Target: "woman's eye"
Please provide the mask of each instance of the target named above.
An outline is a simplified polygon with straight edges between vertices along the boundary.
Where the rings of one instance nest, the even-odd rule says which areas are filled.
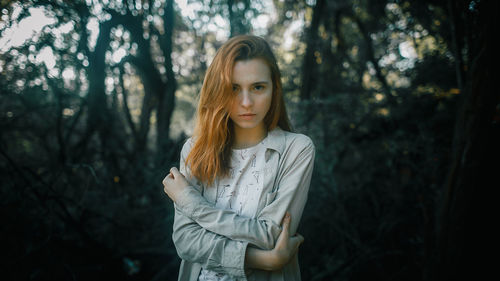
[[[237,92],[238,91],[238,87],[237,86],[233,86],[232,89],[233,92]]]
[[[262,85],[256,85],[254,88],[255,90],[260,91],[264,90],[265,87]]]

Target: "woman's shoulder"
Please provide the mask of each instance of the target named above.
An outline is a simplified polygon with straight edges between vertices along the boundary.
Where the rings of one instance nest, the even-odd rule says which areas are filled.
[[[195,140],[193,136],[191,136],[187,138],[184,143],[184,146],[191,146],[193,145]]]
[[[192,148],[194,144],[194,138],[191,136],[185,140],[181,150],[181,154],[184,156],[187,156],[188,152],[189,153]]]
[[[281,129],[280,127],[276,127],[271,133],[272,139],[270,140],[269,147],[273,148],[276,151],[281,155],[280,162],[292,164],[298,157],[302,157],[307,158],[314,157],[315,153],[315,146],[313,140],[308,136],[302,133],[294,132],[289,131]]]
[[[286,131],[283,130],[281,134],[282,142],[283,144],[282,153],[280,157],[281,166],[284,172],[289,171],[295,167],[302,166],[307,166],[314,162],[316,151],[315,145],[312,139],[307,135],[302,133]]]
[[[314,149],[315,147],[313,140],[308,136],[302,133],[286,131],[282,130],[283,132],[286,149],[288,150],[290,149],[296,151],[298,150],[301,151],[308,148],[310,149]]]

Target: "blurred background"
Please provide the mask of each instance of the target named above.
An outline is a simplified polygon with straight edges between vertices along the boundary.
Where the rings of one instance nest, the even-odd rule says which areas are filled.
[[[497,1],[367,0],[255,0],[143,0],[1,1],[0,31],[0,226],[2,256],[0,279],[9,280],[176,280],[180,262],[171,239],[174,206],[163,192],[162,180],[171,166],[178,166],[180,148],[193,131],[193,119],[204,74],[217,49],[232,35],[250,33],[264,37],[274,49],[282,72],[286,102],[295,131],[310,136],[318,149],[308,203],[298,232],[306,237],[299,253],[303,280],[453,280],[465,272],[467,243],[472,192],[485,176],[498,173],[498,164],[487,167],[484,163],[499,142],[500,105],[497,91],[493,91],[491,38],[498,9]]]

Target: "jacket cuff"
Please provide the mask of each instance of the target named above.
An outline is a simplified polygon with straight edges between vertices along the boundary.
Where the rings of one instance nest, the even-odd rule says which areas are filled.
[[[249,242],[237,241],[237,243],[233,243],[238,246],[234,247],[226,248],[223,257],[223,261],[222,263],[225,269],[228,274],[234,276],[238,280],[242,280],[246,281],[247,279],[245,272],[245,260],[246,250]]]

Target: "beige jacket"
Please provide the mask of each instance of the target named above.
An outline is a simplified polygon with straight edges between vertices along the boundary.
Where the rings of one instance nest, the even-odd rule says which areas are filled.
[[[174,205],[175,213],[172,238],[178,253],[182,260],[178,280],[183,281],[196,281],[202,268],[233,275],[236,280],[251,280],[288,281],[301,280],[297,254],[288,265],[274,272],[244,268],[245,254],[248,244],[263,249],[273,249],[275,242],[281,231],[281,221],[287,209],[291,214],[291,233],[296,232],[306,202],[313,169],[315,154],[315,147],[311,139],[306,135],[285,131],[278,127],[268,133],[266,143],[263,199],[259,202],[256,219],[239,216],[231,210],[221,210],[214,207],[217,190],[217,184],[211,187],[205,187],[194,177],[185,165],[185,160],[193,144],[192,137],[187,140],[182,149],[180,161],[180,171],[192,185],[184,190]]]

